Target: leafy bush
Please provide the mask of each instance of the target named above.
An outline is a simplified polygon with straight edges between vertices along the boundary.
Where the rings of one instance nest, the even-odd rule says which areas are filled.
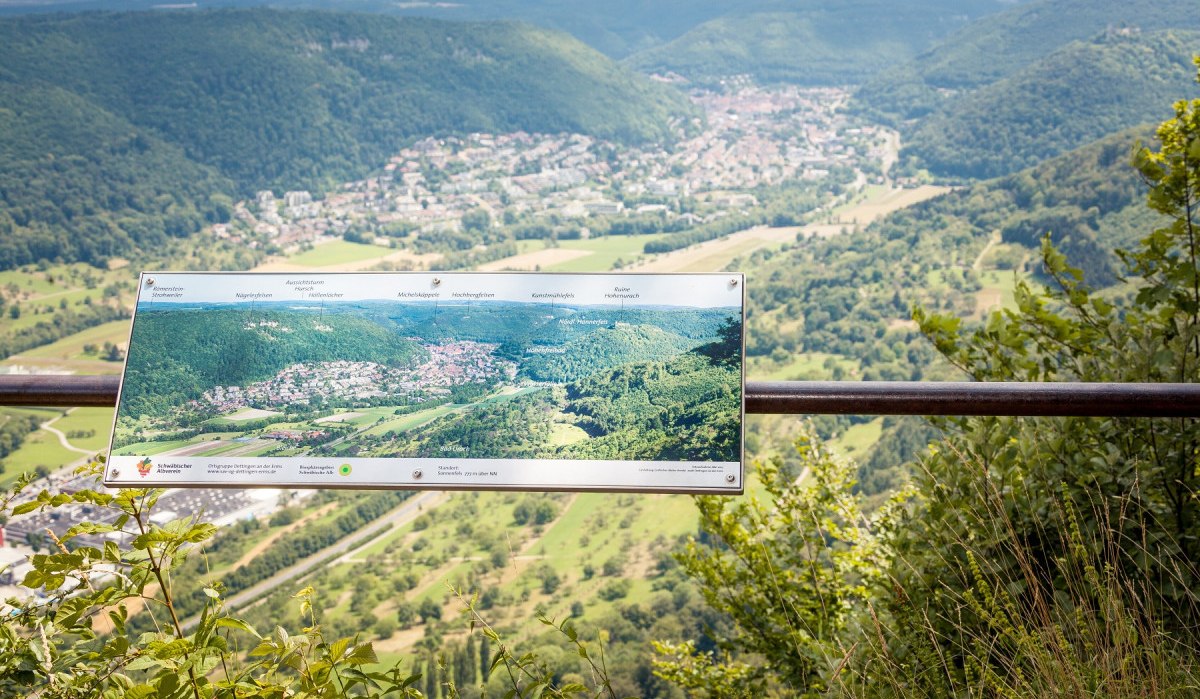
[[[631,588],[631,582],[627,579],[609,581],[597,594],[602,600],[609,601],[614,601],[625,598],[628,594]]]
[[[371,645],[351,638],[327,639],[313,612],[311,587],[297,593],[302,615],[311,622],[297,635],[279,627],[264,635],[226,611],[221,602],[223,587],[217,582],[204,588],[206,603],[193,630],[186,630],[176,609],[177,589],[172,574],[196,546],[212,539],[216,526],[187,517],[159,526],[151,518],[162,490],[128,489],[112,493],[86,489],[69,494],[25,493],[32,478],[25,476],[0,497],[0,514],[3,518],[79,504],[113,514],[111,525],[80,521],[54,542],[50,551],[31,557],[32,569],[20,584],[31,594],[36,591],[45,597],[9,610],[0,620],[0,696],[30,695],[51,699],[149,697],[201,699],[235,697],[421,697],[411,686],[417,677],[402,672],[398,663],[384,671],[366,671],[365,666],[379,663]],[[155,630],[136,635],[128,627],[128,606],[136,603],[163,614]],[[102,537],[120,531],[132,535],[127,549],[110,540],[101,547],[87,545],[81,537]],[[102,464],[94,463],[80,470],[98,477]],[[101,619],[112,629],[103,634],[96,629]]]

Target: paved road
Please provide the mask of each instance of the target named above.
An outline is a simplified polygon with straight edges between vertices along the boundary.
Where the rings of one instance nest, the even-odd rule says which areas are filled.
[[[344,554],[351,549],[367,543],[399,522],[406,521],[419,515],[423,508],[432,507],[445,497],[445,492],[425,491],[407,499],[392,511],[362,528],[348,535],[331,546],[284,569],[256,584],[227,598],[224,603],[231,611],[244,607],[292,580],[307,573],[318,566]],[[191,631],[200,619],[198,615],[182,621],[185,631]]]
[[[61,415],[46,422],[40,424],[40,428],[45,430],[55,435],[63,448],[71,451],[89,456],[94,455],[94,451],[76,447],[69,442],[67,436],[60,430],[52,426],[53,424],[64,416]],[[65,414],[69,414],[75,411],[77,408],[69,408]]]

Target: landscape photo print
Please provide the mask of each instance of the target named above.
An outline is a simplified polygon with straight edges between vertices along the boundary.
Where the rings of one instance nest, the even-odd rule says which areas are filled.
[[[105,481],[110,484],[621,490],[737,493],[743,491],[743,278],[736,274],[338,273],[163,273],[142,274]]]

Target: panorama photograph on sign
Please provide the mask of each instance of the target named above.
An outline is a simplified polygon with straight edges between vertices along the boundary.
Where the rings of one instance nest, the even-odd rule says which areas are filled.
[[[147,273],[142,276],[106,474],[109,484],[628,490],[740,493],[742,487],[743,285],[740,275],[457,273],[363,273],[285,274]]]

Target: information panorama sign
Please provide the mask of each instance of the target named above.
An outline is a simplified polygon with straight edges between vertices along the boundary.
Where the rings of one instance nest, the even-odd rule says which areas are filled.
[[[111,486],[221,486],[644,491],[736,494],[743,491],[744,279],[735,274],[372,273],[158,273],[142,274],[104,484]]]

